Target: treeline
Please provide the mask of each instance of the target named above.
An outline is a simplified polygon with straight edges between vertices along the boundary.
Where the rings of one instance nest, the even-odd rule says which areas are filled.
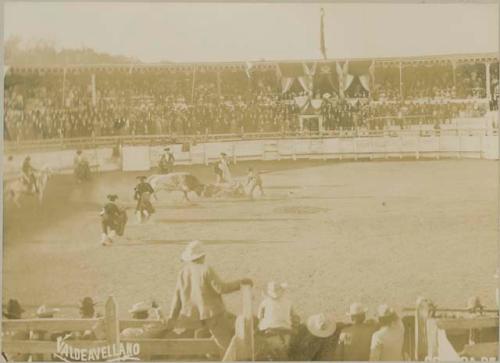
[[[23,41],[22,37],[14,36],[10,36],[4,44],[5,64],[9,66],[30,65],[54,65],[77,64],[94,64],[127,63],[141,63],[140,59],[124,56],[97,52],[90,48],[84,47],[77,49],[62,49],[58,50],[53,42],[41,39],[37,40]]]

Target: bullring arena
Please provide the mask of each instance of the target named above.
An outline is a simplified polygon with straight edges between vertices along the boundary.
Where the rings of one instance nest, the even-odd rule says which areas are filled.
[[[230,198],[199,198],[193,193],[191,203],[183,201],[180,193],[159,193],[159,201],[153,203],[158,211],[149,222],[140,225],[134,218],[133,187],[140,172],[103,171],[95,173],[89,183],[77,184],[72,175],[54,175],[48,183],[43,204],[39,206],[32,200],[26,199],[20,210],[7,203],[5,212],[4,273],[4,295],[17,297],[30,307],[44,304],[63,307],[64,315],[71,316],[79,300],[84,296],[95,296],[101,303],[109,295],[114,295],[119,306],[127,307],[134,301],[155,298],[167,312],[174,291],[176,275],[181,265],[180,254],[188,240],[198,239],[206,242],[209,260],[226,280],[250,275],[256,282],[254,297],[257,303],[266,282],[272,279],[289,282],[291,295],[300,314],[305,316],[316,311],[334,311],[340,318],[351,301],[361,301],[373,311],[377,304],[389,301],[399,308],[413,306],[417,296],[426,296],[446,306],[462,308],[470,295],[479,295],[486,306],[494,306],[496,252],[497,164],[494,160],[405,158],[345,160],[319,160],[300,158],[296,160],[241,161],[232,166],[234,176],[244,176],[249,166],[261,170],[266,195],[253,200]],[[100,246],[100,210],[109,192],[118,194],[122,203],[128,206],[129,223],[124,237],[119,239],[110,247]],[[215,178],[210,167],[203,165],[177,165],[175,171],[189,171],[205,183],[213,183]],[[238,311],[239,296],[229,296],[228,301],[233,310]]]
[[[297,360],[494,360],[498,358],[498,307],[500,303],[498,257],[498,100],[499,90],[497,54],[481,54],[345,60],[278,61],[204,63],[107,63],[37,66],[15,65],[6,70],[6,94],[4,171],[3,332],[2,354],[40,360],[86,361],[61,350],[61,338],[83,352],[133,344],[138,354],[110,354],[116,360]],[[264,191],[236,193],[248,178],[257,185],[260,176]],[[351,342],[350,328],[368,332],[359,347]],[[271,325],[262,328],[262,307],[271,309]],[[140,221],[135,214],[149,209],[149,195],[156,212]],[[379,338],[385,333],[397,336],[393,347]],[[163,179],[176,192],[157,189]],[[123,216],[122,206],[129,219],[121,235]],[[144,177],[151,185],[137,184]]]

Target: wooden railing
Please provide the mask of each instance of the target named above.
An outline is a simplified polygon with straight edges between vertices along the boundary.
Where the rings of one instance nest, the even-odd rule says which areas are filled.
[[[432,305],[429,300],[421,298],[417,300],[416,308],[405,308],[406,311],[414,310],[415,322],[414,345],[412,348],[413,358],[418,361],[437,361],[439,358],[439,347],[436,341],[436,329],[458,332],[462,331],[471,337],[472,331],[481,331],[487,329],[492,329],[496,330],[496,342],[469,339],[469,343],[464,345],[462,350],[455,354],[462,356],[471,357],[470,360],[495,361],[498,359],[499,348],[498,339],[499,315],[499,310],[489,309],[485,309],[480,312],[485,315],[476,316],[448,318],[450,317],[439,317],[443,313],[467,314],[471,315],[470,309],[462,309],[437,308]],[[432,331],[428,330],[432,327]]]
[[[95,348],[118,346],[122,344],[140,344],[140,359],[149,359],[155,356],[167,356],[171,358],[180,359],[187,358],[192,359],[198,357],[204,359],[208,356],[221,358],[231,356],[233,360],[250,360],[253,356],[253,325],[251,325],[251,306],[252,294],[251,287],[242,285],[243,303],[243,314],[238,317],[236,325],[236,335],[230,348],[227,353],[221,351],[213,338],[203,339],[160,339],[138,338],[120,338],[120,332],[127,328],[157,325],[161,328],[163,322],[156,320],[118,320],[117,306],[113,297],[108,298],[105,307],[105,313],[103,318],[93,319],[50,319],[6,320],[2,321],[2,329],[4,336],[2,343],[2,352],[7,354],[42,355],[43,360],[51,360],[52,355],[59,354],[56,341],[36,340],[17,340],[9,339],[9,335],[14,332],[43,331],[49,333],[61,332],[96,331],[96,327],[100,325],[102,334],[95,334],[95,340],[68,340],[67,342],[71,347],[89,350]],[[180,321],[175,327],[193,330],[202,328],[201,322],[197,321],[185,322]]]

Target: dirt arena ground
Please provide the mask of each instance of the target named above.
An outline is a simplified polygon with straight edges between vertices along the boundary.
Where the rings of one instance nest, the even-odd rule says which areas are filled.
[[[154,298],[168,311],[177,273],[181,266],[180,254],[187,242],[194,239],[205,240],[209,261],[224,280],[249,276],[255,280],[255,305],[259,302],[266,282],[270,280],[287,281],[296,309],[302,316],[321,311],[334,311],[342,321],[349,302],[358,301],[367,304],[372,315],[377,304],[386,302],[398,308],[413,306],[418,295],[430,297],[440,306],[464,307],[468,296],[479,295],[487,307],[494,307],[495,271],[497,255],[496,229],[498,173],[497,164],[492,161],[466,160],[341,162],[302,161],[238,163],[233,173],[242,176],[249,165],[262,170],[267,195],[254,201],[193,198],[193,204],[184,203],[180,194],[160,194],[160,202],[156,203],[157,213],[148,224],[138,224],[130,209],[126,236],[111,247],[100,246],[99,211],[107,193],[116,192],[126,204],[133,208],[132,190],[138,173],[102,173],[87,184],[77,185],[71,176],[56,176],[49,181],[46,203],[40,209],[28,200],[20,212],[8,204],[5,216],[3,262],[3,299],[18,298],[24,305],[33,307],[27,315],[33,314],[35,306],[42,303],[63,307],[61,316],[77,316],[77,302],[87,294],[99,302],[98,311],[102,311],[105,298],[114,294],[123,318],[133,303]],[[177,167],[191,171],[205,182],[214,182],[211,167]],[[228,306],[236,313],[240,308],[240,295],[236,293],[227,297]]]

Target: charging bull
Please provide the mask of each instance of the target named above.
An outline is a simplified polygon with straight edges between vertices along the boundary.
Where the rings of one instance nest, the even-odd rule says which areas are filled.
[[[152,187],[154,191],[153,194],[156,200],[158,191],[162,190],[170,192],[177,191],[183,192],[186,201],[190,201],[188,194],[191,192],[195,192],[199,196],[204,196],[205,186],[200,182],[196,176],[186,172],[177,172],[161,175],[153,175],[148,177],[147,181]]]

